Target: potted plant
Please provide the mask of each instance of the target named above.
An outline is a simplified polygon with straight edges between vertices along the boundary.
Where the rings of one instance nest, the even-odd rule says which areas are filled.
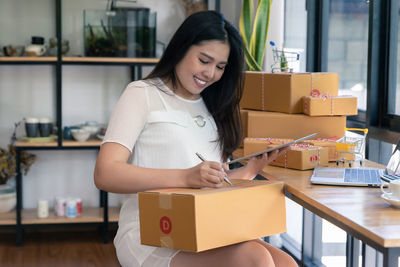
[[[245,57],[247,69],[251,71],[262,71],[262,67],[265,55],[267,36],[268,33],[271,4],[272,0],[258,0],[257,8],[254,15],[254,5],[253,0],[243,0],[243,4],[240,17],[239,26],[239,30],[244,42],[245,50]]]
[[[8,145],[8,149],[0,148],[0,213],[8,212],[14,208],[16,203],[16,195],[14,186],[10,185],[9,181],[17,175],[16,168],[16,153],[15,149],[16,135],[16,128],[20,125],[22,121],[15,123],[14,133],[13,133],[10,144]],[[28,173],[30,166],[35,162],[36,156],[32,154],[22,150],[20,157],[21,163],[20,170],[26,174]]]

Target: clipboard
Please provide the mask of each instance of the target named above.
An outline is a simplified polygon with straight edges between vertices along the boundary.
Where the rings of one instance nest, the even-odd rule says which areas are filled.
[[[238,158],[228,162],[223,163],[229,165],[247,159],[257,156],[279,149],[292,145],[315,136],[317,135],[317,133],[313,133],[313,134],[306,136],[290,142],[265,150],[257,152],[253,154],[248,155],[243,157]]]

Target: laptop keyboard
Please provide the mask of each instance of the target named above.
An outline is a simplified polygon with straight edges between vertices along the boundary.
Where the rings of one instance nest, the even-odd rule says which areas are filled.
[[[374,169],[359,169],[356,168],[352,169],[345,169],[345,177],[344,181],[346,182],[355,183],[376,184],[381,184],[380,174],[378,170]]]

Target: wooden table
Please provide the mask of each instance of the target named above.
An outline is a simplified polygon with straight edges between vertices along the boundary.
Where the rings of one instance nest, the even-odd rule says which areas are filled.
[[[383,253],[383,266],[398,267],[398,258],[400,255],[400,210],[392,207],[380,198],[381,192],[379,188],[350,187],[340,186],[313,185],[309,182],[313,171],[300,171],[271,166],[267,166],[261,174],[268,179],[283,181],[285,184],[285,195],[313,213],[330,222],[342,229],[352,236]],[[367,166],[384,168],[384,166],[376,164],[370,161],[366,161]]]

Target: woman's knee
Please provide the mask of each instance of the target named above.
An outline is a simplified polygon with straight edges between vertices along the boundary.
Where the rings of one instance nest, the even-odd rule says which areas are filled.
[[[275,265],[272,257],[268,250],[265,247],[258,243],[253,241],[249,241],[243,243],[238,246],[238,253],[235,253],[234,260],[238,263],[238,266],[271,267],[274,267]]]

